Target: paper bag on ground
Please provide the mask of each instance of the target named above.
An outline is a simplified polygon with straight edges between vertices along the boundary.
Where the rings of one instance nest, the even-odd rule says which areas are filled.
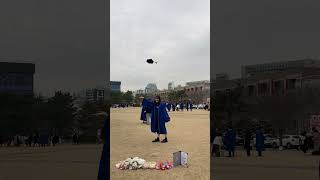
[[[173,160],[174,166],[180,166],[178,165],[187,166],[188,164],[188,153],[182,151],[178,151],[178,152],[173,153]]]

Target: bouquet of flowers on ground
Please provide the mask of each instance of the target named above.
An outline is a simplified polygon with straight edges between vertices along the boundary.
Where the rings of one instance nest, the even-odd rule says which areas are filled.
[[[174,167],[173,164],[173,162],[167,161],[164,162],[158,161],[156,165],[156,169],[159,170],[168,170]]]
[[[116,168],[120,169],[121,170],[129,169],[130,170],[134,170],[138,169],[143,168],[144,165],[146,161],[145,160],[138,157],[133,157],[135,158],[129,158],[116,164]]]

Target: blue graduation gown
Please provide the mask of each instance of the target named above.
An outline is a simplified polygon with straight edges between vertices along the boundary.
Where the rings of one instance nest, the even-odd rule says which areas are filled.
[[[167,107],[168,111],[171,111],[171,104],[169,103],[168,102]]]
[[[170,121],[170,118],[167,112],[165,103],[160,103],[159,107],[155,105],[155,103],[145,99],[144,98],[143,103],[147,104],[145,105],[152,110],[151,115],[151,132],[159,134],[167,134],[167,132],[165,124],[166,123]]]
[[[236,140],[236,134],[233,130],[229,130],[226,134],[225,137],[227,149],[229,151],[233,151],[235,150]]]
[[[141,115],[140,116],[140,120],[145,121],[146,121],[146,111],[144,105],[142,105]]]
[[[256,150],[259,151],[264,151],[264,142],[265,138],[262,132],[261,131],[257,131],[256,134]]]
[[[104,127],[103,128],[105,132],[104,134],[105,142],[103,146],[102,154],[101,157],[99,165],[98,180],[105,180],[109,179],[110,170],[109,159],[110,152],[109,145],[109,126],[108,115],[109,114],[105,113]]]

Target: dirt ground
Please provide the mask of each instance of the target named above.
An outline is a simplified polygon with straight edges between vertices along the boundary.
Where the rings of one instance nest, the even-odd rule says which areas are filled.
[[[43,148],[37,147],[0,147],[0,179],[3,180],[71,180],[97,180],[98,168],[102,147],[101,145],[82,145],[78,146],[70,145],[58,145],[60,146]]]
[[[130,109],[111,109],[111,180],[131,180],[129,179],[141,180],[165,179],[208,180],[210,176],[209,143],[209,113],[205,111],[183,112],[171,112],[170,114],[172,121],[167,124],[169,143],[165,144],[156,143],[156,144],[150,142],[156,137],[150,131],[149,127],[139,121],[139,115],[140,109],[128,108]],[[78,146],[65,144],[54,147],[39,148],[15,147],[0,147],[0,180],[35,180],[39,179],[54,180],[93,180],[97,179],[98,167],[102,146],[100,145],[80,145]],[[320,156],[311,156],[310,153],[305,155],[301,152],[296,150],[286,150],[282,151],[270,150],[264,152],[264,157],[257,157],[254,151],[252,157],[246,157],[244,150],[238,150],[235,158],[219,157],[221,158],[212,158],[211,172],[211,179],[216,180],[310,180],[319,180],[318,169],[320,160]],[[166,171],[148,170],[126,171],[122,171],[115,168],[115,164],[119,161],[132,156],[138,156],[149,161],[172,159],[172,153],[179,150],[187,151],[190,155],[189,159],[190,167],[186,168],[179,167]]]
[[[169,142],[165,144],[150,142],[157,136],[150,132],[150,126],[141,123],[140,118],[140,108],[131,108],[127,109],[111,109],[111,122],[111,179],[124,180],[142,180],[146,179],[150,180],[157,179],[161,176],[163,180],[169,179],[176,180],[210,180],[210,170],[209,145],[210,131],[209,112],[204,110],[200,110],[177,112],[170,112],[171,121],[167,124],[168,138]],[[129,157],[133,157],[137,156],[149,161],[168,160],[172,160],[172,153],[181,150],[189,153],[189,168],[178,167],[165,171],[151,170],[123,171],[116,169],[115,165],[118,161],[123,160]]]
[[[253,151],[253,156],[247,158],[244,150],[240,151],[237,151],[235,158],[222,157],[216,158],[212,158],[211,164],[211,168],[212,172],[211,177],[212,180],[268,180],[319,180],[319,156],[313,156],[309,153],[305,155],[301,151],[293,150],[286,150],[282,151],[272,150],[268,150],[264,152],[263,157],[257,157],[257,153]]]

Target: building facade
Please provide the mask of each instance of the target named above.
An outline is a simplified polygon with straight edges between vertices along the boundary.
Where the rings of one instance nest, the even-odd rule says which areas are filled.
[[[31,63],[18,63],[0,62],[0,92],[3,93],[8,93],[24,95],[31,95],[33,94],[34,86],[34,82],[35,64]]]
[[[261,73],[287,71],[306,68],[311,68],[320,67],[320,62],[319,60],[307,59],[301,59],[303,60],[284,61],[269,63],[259,64],[243,66],[241,70],[242,74],[242,78],[245,78]]]
[[[83,90],[76,94],[75,97],[75,104],[80,107],[83,103],[87,101],[92,102],[99,102],[106,101],[108,97],[107,90],[104,88],[90,88]]]
[[[307,88],[315,88],[320,89],[320,66],[318,66],[319,61],[307,59],[307,60],[286,61],[284,62],[272,63],[242,67],[243,69],[242,77],[237,79],[222,79],[213,81],[212,86],[212,92],[214,96],[221,92],[227,92],[231,90],[240,86],[244,88],[244,92],[246,96],[258,97],[265,96],[285,96],[291,92],[296,92],[300,89]],[[305,124],[309,122],[309,119],[297,119],[299,120],[290,119],[287,130],[290,132],[298,133],[300,131],[306,128]]]
[[[171,89],[167,89],[156,91],[150,94],[153,96],[158,95],[160,95],[163,101],[169,101],[169,96],[170,92],[177,91],[185,91],[187,96],[188,96],[189,101],[191,101],[195,103],[207,103],[210,98],[210,81],[206,80],[205,81],[201,81],[187,82],[185,86],[178,85],[178,86],[170,90]]]
[[[110,84],[111,92],[121,92],[121,81],[110,81]]]
[[[157,92],[158,90],[157,85],[154,83],[151,83],[147,84],[147,85],[145,89],[145,93],[148,94],[152,94]]]

